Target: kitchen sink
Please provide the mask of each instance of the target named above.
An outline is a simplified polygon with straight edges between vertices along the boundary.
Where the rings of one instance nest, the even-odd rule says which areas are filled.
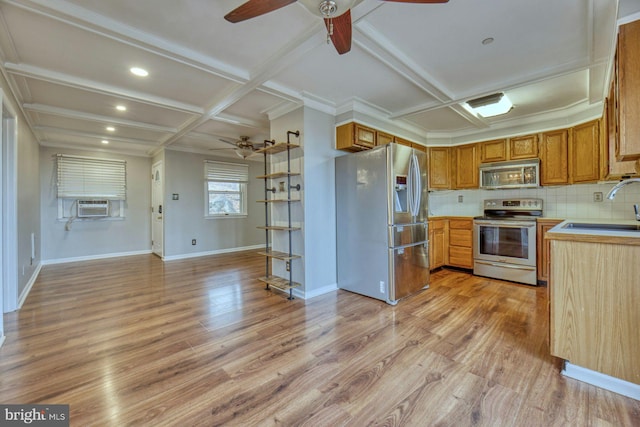
[[[561,228],[565,229],[586,230],[603,231],[619,231],[640,232],[640,224],[617,224],[595,223],[568,223]]]

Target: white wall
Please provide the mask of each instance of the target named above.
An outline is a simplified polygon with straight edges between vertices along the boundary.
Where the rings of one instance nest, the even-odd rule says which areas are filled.
[[[246,161],[241,159],[219,158],[197,154],[171,150],[165,150],[164,161],[165,180],[164,209],[164,257],[168,259],[200,255],[256,246],[263,243],[263,231],[256,228],[264,223],[263,206],[255,202],[264,198],[262,182],[254,178],[263,173],[262,162]],[[248,203],[248,216],[244,218],[205,219],[204,160],[215,160],[227,162],[249,164]],[[171,200],[174,193],[179,194],[179,200]],[[192,239],[196,239],[196,245],[192,246]]]
[[[128,156],[98,151],[89,151],[47,147],[40,147],[41,196],[42,258],[45,262],[58,262],[149,252],[151,247],[150,220],[151,159],[146,157]],[[125,160],[127,164],[127,199],[125,203],[125,220],[114,220],[78,221],[73,222],[69,231],[65,230],[66,221],[57,220],[57,208],[55,162],[55,157],[57,153],[92,157]]]
[[[612,201],[605,198],[603,202],[594,202],[594,192],[601,192],[604,198],[615,183],[604,184],[581,184],[561,186],[542,187],[534,189],[496,190],[466,190],[434,191],[429,194],[429,206],[430,216],[477,216],[482,214],[482,203],[484,199],[499,198],[516,198],[523,197],[543,199],[543,213],[545,217],[564,219],[612,219],[631,220],[635,219],[633,208],[634,203],[640,204],[640,184],[631,184],[620,190]],[[463,203],[458,203],[458,195],[463,195]]]

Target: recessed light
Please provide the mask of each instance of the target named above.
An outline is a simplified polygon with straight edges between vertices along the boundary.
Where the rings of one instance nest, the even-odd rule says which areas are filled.
[[[142,68],[138,67],[134,67],[130,68],[130,70],[131,73],[137,76],[144,77],[148,76],[148,71]]]
[[[109,144],[109,141],[107,140],[102,140],[101,143],[104,144]]]
[[[110,132],[114,132],[115,131],[115,127],[111,126],[107,126],[109,127],[106,127],[106,130]]]
[[[126,111],[127,109],[127,107],[123,105],[117,105],[116,108],[118,111]]]

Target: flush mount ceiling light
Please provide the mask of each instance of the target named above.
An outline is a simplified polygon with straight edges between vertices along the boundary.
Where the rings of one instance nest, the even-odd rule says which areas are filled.
[[[109,144],[109,141],[107,140],[102,140],[101,143],[104,144]]]
[[[109,132],[113,132],[115,131],[115,127],[111,126],[107,126],[106,129]]]
[[[126,106],[122,105],[117,105],[116,108],[118,111],[125,111],[127,110]]]
[[[138,67],[134,67],[130,68],[130,70],[131,73],[137,76],[144,77],[148,76],[148,71],[142,68]]]
[[[489,95],[483,97],[470,100],[462,104],[466,109],[485,118],[492,117],[508,113],[514,106],[504,93],[497,93]]]

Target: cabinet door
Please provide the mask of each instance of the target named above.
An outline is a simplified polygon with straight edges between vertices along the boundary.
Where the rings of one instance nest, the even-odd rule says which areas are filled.
[[[509,139],[509,159],[514,160],[536,158],[538,157],[538,136],[534,134],[535,135],[530,135],[515,137]]]
[[[467,268],[473,268],[473,251],[472,246],[473,224],[472,220],[462,219],[449,219],[449,249],[448,253],[449,257],[448,264],[452,266]]]
[[[601,160],[601,178],[607,180],[618,180],[623,177],[637,176],[640,172],[640,167],[637,166],[640,161],[618,161],[615,154],[617,137],[616,118],[615,82],[612,82],[608,98],[606,100],[605,109],[600,128],[600,138],[601,148],[600,152]]]
[[[369,148],[374,148],[376,145],[376,131],[356,123],[355,126],[355,144],[362,147]]]
[[[447,263],[446,259],[447,251],[446,228],[447,220],[435,220],[429,221],[430,233],[429,243],[430,257],[430,269],[434,269],[443,266]]]
[[[383,145],[385,145],[389,143],[394,142],[394,136],[383,132],[377,131],[377,141],[376,141],[378,146]]]
[[[395,141],[396,143],[407,146],[411,147],[412,145],[412,143],[410,141],[397,137],[396,136]]]
[[[619,26],[619,32],[617,56],[618,122],[618,145],[616,151],[618,160],[635,160],[640,158],[640,101],[640,20]]]
[[[427,152],[427,147],[423,145],[415,143],[411,143],[412,148],[414,148],[421,151],[426,152]]]
[[[599,161],[599,121],[596,120],[571,128],[570,149],[571,183],[597,182],[600,178]]]
[[[544,239],[546,232],[562,221],[562,220],[545,219],[543,220],[538,220],[536,237],[537,241],[537,280],[547,282],[549,278],[551,258],[550,257],[550,241]]]
[[[475,188],[479,188],[479,176],[478,165],[479,161],[478,148],[478,144],[470,144],[466,145],[453,147],[455,163],[454,170],[455,168],[455,179],[454,188],[458,189]]]
[[[481,157],[481,162],[486,163],[502,161],[506,161],[508,159],[507,150],[507,143],[506,139],[498,139],[500,140],[487,141],[480,143]]]
[[[564,129],[543,133],[540,148],[541,170],[541,185],[553,185],[568,184],[569,180],[568,153],[568,131]]]
[[[430,189],[451,189],[451,170],[450,147],[430,147],[428,150],[429,166],[428,170],[429,178],[428,184]]]

